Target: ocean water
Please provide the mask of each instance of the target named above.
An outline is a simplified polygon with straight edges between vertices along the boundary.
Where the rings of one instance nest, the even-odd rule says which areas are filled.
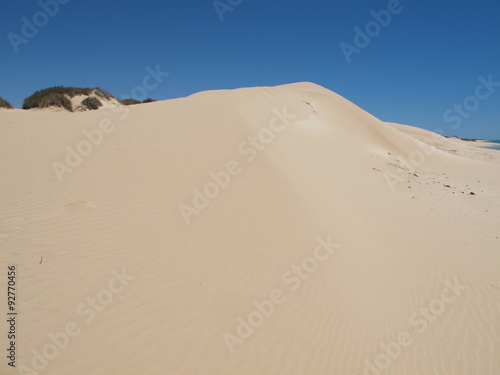
[[[486,148],[498,150],[500,150],[500,140],[490,140],[487,142],[494,143],[494,145],[492,145]]]

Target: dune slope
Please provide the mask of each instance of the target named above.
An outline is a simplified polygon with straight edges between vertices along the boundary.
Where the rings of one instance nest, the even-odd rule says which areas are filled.
[[[17,365],[41,374],[342,374],[493,374],[500,368],[499,296],[500,165],[494,151],[454,153],[425,141],[429,133],[383,122],[336,94],[309,82],[282,86],[206,92],[181,99],[81,113],[0,110],[1,197],[0,240],[0,276],[5,280],[7,265],[17,265],[19,326]],[[17,372],[0,361],[0,374]],[[456,150],[473,147],[456,141]],[[0,293],[6,294],[3,280]]]

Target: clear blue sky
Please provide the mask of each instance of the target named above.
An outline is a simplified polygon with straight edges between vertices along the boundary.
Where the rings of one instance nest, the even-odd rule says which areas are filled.
[[[8,38],[9,31],[22,36],[23,16],[30,20],[42,9],[37,1],[4,1],[0,18],[0,94],[19,108],[24,98],[36,90],[56,85],[92,87],[100,86],[118,97],[129,95],[147,73],[146,67],[160,65],[161,70],[171,74],[147,95],[157,99],[183,97],[199,91],[254,86],[269,86],[302,81],[311,81],[337,92],[383,120],[415,125],[431,130],[440,127],[449,135],[493,139],[500,139],[500,87],[479,90],[480,100],[476,95],[479,75],[500,83],[500,0],[401,0],[398,14],[392,14],[390,22],[377,33],[376,25],[371,24],[373,37],[368,45],[352,55],[349,64],[339,46],[343,42],[354,46],[355,27],[362,29],[374,19],[370,12],[388,10],[388,1],[362,0],[244,0],[221,20],[211,0],[99,0],[70,0],[43,26],[44,18],[38,13],[39,31],[20,46],[17,55]],[[468,97],[468,110],[459,114],[453,108],[454,103],[461,104]],[[240,0],[222,0],[220,2],[237,4]],[[446,121],[442,117],[447,110],[451,110]]]

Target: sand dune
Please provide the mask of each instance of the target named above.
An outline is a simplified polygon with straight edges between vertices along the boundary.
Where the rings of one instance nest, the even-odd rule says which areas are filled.
[[[445,139],[424,130],[381,121],[335,93],[309,82],[281,86],[205,92],[180,99],[80,113],[38,111],[0,110],[1,195],[0,242],[0,274],[5,281],[7,264],[17,265],[19,323],[16,371],[0,360],[0,373],[76,374],[274,374],[396,374],[494,375],[500,367],[500,283],[498,271],[500,263],[500,162],[497,151],[481,149],[469,142]],[[0,293],[7,294],[2,279]]]

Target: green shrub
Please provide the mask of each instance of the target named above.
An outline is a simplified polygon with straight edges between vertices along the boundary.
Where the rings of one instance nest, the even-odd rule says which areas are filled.
[[[142,103],[145,103],[156,102],[156,100],[151,98],[149,98],[145,99]]]
[[[65,94],[72,98],[78,95],[90,95],[94,89],[90,88],[86,88],[68,87],[60,87],[62,88],[61,93]]]
[[[71,102],[65,95],[58,93],[53,92],[40,98],[40,100],[38,104],[38,108],[45,108],[53,106],[58,107],[62,107],[69,111],[72,111],[72,106]]]
[[[110,100],[111,99],[115,97],[109,93],[105,90],[102,89],[98,87],[97,87],[93,90],[95,90],[95,94],[99,97],[106,100]]]
[[[12,108],[14,108],[10,102],[1,97],[0,98],[0,108],[14,109]]]
[[[100,100],[97,97],[91,96],[86,98],[80,103],[89,110],[97,110],[100,106],[101,108],[102,104]]]
[[[120,103],[124,105],[133,105],[140,104],[141,102],[137,100],[133,99],[123,99],[125,100],[120,100]]]
[[[95,88],[83,88],[73,87],[55,86],[49,88],[37,91],[33,94],[25,99],[24,100],[22,108],[24,109],[37,108],[43,108],[47,101],[60,102],[59,106],[71,110],[71,105],[67,106],[67,103],[63,105],[63,102],[60,96],[72,98],[79,95],[90,95],[94,92],[96,96],[100,97],[102,99],[108,100],[114,97],[106,91],[97,87]],[[60,99],[56,100],[56,97]]]

